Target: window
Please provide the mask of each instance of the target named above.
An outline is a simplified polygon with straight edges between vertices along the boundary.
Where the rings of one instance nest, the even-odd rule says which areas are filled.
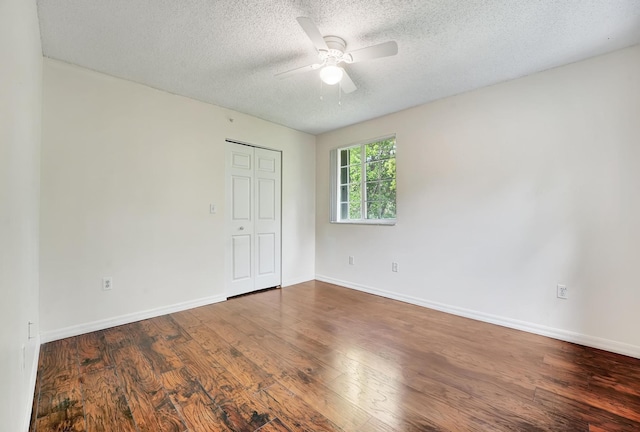
[[[332,222],[368,223],[391,224],[395,223],[396,215],[396,142],[395,135],[374,141],[333,150],[331,155],[332,175]]]

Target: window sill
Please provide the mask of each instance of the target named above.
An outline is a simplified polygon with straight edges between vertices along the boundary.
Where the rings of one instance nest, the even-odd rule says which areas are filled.
[[[367,220],[345,221],[330,221],[330,223],[335,224],[360,225],[375,225],[392,226],[396,226],[396,219],[388,219],[386,220]]]

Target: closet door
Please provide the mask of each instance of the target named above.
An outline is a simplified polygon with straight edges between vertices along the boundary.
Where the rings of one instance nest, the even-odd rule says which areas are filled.
[[[230,142],[226,142],[226,211],[227,231],[226,254],[226,273],[227,296],[233,296],[281,284],[281,156],[280,152],[257,148]]]
[[[254,158],[255,162],[255,221],[254,225],[255,239],[255,289],[257,290],[280,285],[281,281],[281,167],[281,153],[274,151],[259,148],[255,148]]]

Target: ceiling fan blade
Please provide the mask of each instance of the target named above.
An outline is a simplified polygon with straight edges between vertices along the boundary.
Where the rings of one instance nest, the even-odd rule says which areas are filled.
[[[320,67],[321,67],[321,64],[313,64],[301,67],[277,74],[274,76],[280,79],[285,79],[298,74],[311,71],[316,70]]]
[[[343,76],[340,82],[340,85],[344,93],[347,94],[351,93],[357,89],[357,88],[355,84],[348,74],[346,70],[343,69]]]
[[[396,55],[398,52],[398,44],[394,41],[391,41],[360,49],[346,54],[346,55],[351,57],[350,63],[352,63],[374,59],[384,57]]]
[[[322,35],[315,24],[310,18],[304,17],[298,17],[297,20],[300,25],[303,29],[318,51],[323,50],[328,50],[328,47]]]

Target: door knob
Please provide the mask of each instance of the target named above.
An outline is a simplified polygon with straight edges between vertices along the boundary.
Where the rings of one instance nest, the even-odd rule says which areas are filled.
[[[240,229],[238,230],[244,230],[244,227],[242,226],[238,228]]]

